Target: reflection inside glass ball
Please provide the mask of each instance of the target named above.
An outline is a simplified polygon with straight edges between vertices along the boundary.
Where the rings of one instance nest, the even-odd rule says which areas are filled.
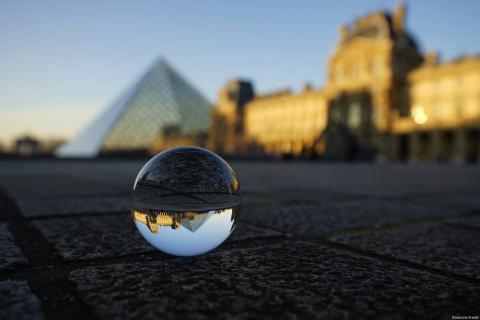
[[[215,248],[226,240],[235,228],[240,204],[239,185],[235,172],[223,159],[208,150],[196,147],[179,147],[167,150],[152,158],[140,171],[135,181],[132,197],[133,202],[131,214],[137,228],[144,238],[152,245],[163,252],[180,256],[190,256],[205,253]]]
[[[136,208],[132,212],[132,216],[138,229],[145,239],[159,250],[174,255],[182,255],[187,256],[198,255],[209,251],[225,241],[233,231],[236,225],[237,208],[232,208],[202,212],[187,211],[183,212],[170,212]]]

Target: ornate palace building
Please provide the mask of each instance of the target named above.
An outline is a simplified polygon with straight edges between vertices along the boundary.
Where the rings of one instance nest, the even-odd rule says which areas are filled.
[[[152,233],[157,233],[159,227],[169,227],[173,229],[178,229],[182,226],[192,232],[197,230],[212,216],[214,211],[199,213],[201,212],[170,212],[150,210],[132,210],[131,214],[134,220],[134,221],[145,224]],[[215,211],[215,213],[219,213],[220,211]]]
[[[374,159],[381,161],[436,161],[477,162],[479,158],[480,116],[480,57],[468,57],[440,64],[435,54],[422,54],[411,35],[406,31],[405,24],[406,9],[404,5],[400,5],[391,13],[380,11],[371,13],[348,25],[342,26],[339,31],[339,40],[329,62],[329,70],[324,88],[314,89],[307,84],[302,92],[295,93],[285,90],[257,97],[250,82],[241,80],[232,80],[220,91],[217,102],[212,112],[212,121],[208,146],[216,151],[224,154],[245,155],[259,154],[275,156],[316,157],[353,160]]]

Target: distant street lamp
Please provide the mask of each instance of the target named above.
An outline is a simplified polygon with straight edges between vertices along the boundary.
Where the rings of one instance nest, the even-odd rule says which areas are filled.
[[[411,115],[413,119],[417,124],[421,125],[426,123],[428,119],[428,117],[427,115],[421,106],[414,106],[412,110]]]

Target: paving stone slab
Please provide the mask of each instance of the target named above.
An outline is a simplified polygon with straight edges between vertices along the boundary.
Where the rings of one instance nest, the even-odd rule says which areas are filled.
[[[36,217],[48,215],[69,215],[85,213],[114,212],[118,212],[122,211],[129,212],[131,208],[131,198],[128,194],[121,196],[110,196],[78,197],[64,197],[58,198],[54,197],[44,198],[19,198],[15,200],[18,208],[25,217]]]
[[[469,217],[454,219],[450,220],[448,223],[452,225],[465,226],[475,228],[479,228],[480,230],[480,216],[476,216],[478,217]]]
[[[447,193],[425,194],[420,194],[412,196],[404,197],[405,201],[419,201],[426,204],[448,206],[457,208],[463,212],[477,211],[480,207],[480,197],[478,191],[474,190],[468,190],[462,191],[458,190]]]
[[[309,201],[299,201],[295,202],[283,201],[281,197],[276,203],[264,204],[253,204],[245,203],[242,208],[242,217],[248,222],[300,235],[319,235],[348,229],[364,227],[375,227],[393,224],[399,224],[414,220],[431,219],[446,217],[457,214],[457,209],[445,206],[436,206],[404,201],[397,199],[385,199],[369,198],[358,199],[345,197],[344,199],[336,198],[318,201],[314,198]]]
[[[477,298],[480,294],[480,287],[393,264],[303,242],[293,241],[267,247],[226,251],[194,258],[177,258],[162,261],[81,268],[70,273],[70,278],[76,285],[80,296],[94,311],[100,319],[122,318],[163,319],[189,318],[194,319],[227,318],[246,319],[329,319],[416,318],[449,319],[452,314],[475,314],[479,309]]]
[[[73,176],[57,174],[46,174],[24,175],[4,175],[0,176],[0,186],[8,194],[13,197],[50,196],[87,195],[90,194],[114,194],[123,191],[116,187]]]
[[[480,271],[478,266],[480,265],[480,232],[473,230],[469,230],[442,225],[425,225],[423,224],[395,229],[391,229],[360,234],[341,235],[332,238],[333,241],[345,244],[353,247],[371,251],[381,254],[413,262],[434,268],[468,276],[473,278],[480,279]]]
[[[237,225],[236,229],[230,236],[227,241],[239,241],[250,240],[256,238],[260,238],[278,236],[282,236],[283,233],[273,230],[257,226],[240,221]]]
[[[25,159],[21,160],[17,159],[13,160],[0,159],[0,176],[7,175],[37,175],[49,173],[50,174],[58,174],[80,176],[97,177],[103,174],[107,175],[112,175],[112,179],[115,179],[114,175],[135,175],[149,158],[141,159],[97,159],[88,160],[67,160],[55,159],[45,160]]]
[[[126,212],[125,215],[121,215],[101,217],[97,216],[93,217],[83,217],[64,219],[59,219],[55,218],[35,221],[34,224],[40,231],[47,240],[51,243],[64,259],[69,260],[85,260],[97,258],[108,258],[152,251],[153,249],[141,236],[137,231],[130,215]]]
[[[23,281],[15,281],[7,280],[0,282],[0,319],[7,320],[38,320],[43,319],[40,302],[38,298],[32,293],[27,283]]]
[[[19,266],[27,264],[27,260],[22,254],[20,248],[16,245],[13,237],[8,228],[7,224],[0,224],[0,270],[13,269]]]
[[[58,219],[54,218],[50,219],[35,221],[34,224],[65,260],[83,260],[99,258],[109,258],[156,251],[157,250],[146,242],[137,230],[129,214],[113,216],[82,217],[69,219]],[[240,224],[231,237],[230,241],[241,241],[249,239],[281,235],[278,232],[245,224]]]
[[[282,188],[320,190],[328,190],[345,194],[382,195],[403,195],[453,193],[461,194],[473,190],[479,186],[480,170],[478,166],[465,167],[446,165],[399,165],[395,164],[379,165],[356,163],[289,162],[237,162],[230,163],[237,172],[243,190],[252,191],[274,191]]]
[[[400,165],[394,164],[378,165],[355,163],[289,162],[229,161],[238,174],[242,190],[247,191],[273,191],[283,188],[317,190],[329,190],[345,194],[365,194],[378,195],[382,194],[395,195],[453,193],[459,194],[477,189],[480,185],[480,168],[476,166],[424,165]],[[28,176],[52,174],[83,178],[100,183],[111,184],[124,188],[127,184],[131,187],[133,180],[140,169],[148,159],[136,160],[118,160],[68,161],[55,160],[47,161],[43,160],[15,161],[0,160],[0,182],[2,176]]]
[[[322,190],[317,190],[303,189],[297,188],[299,189],[280,189],[273,192],[250,192],[248,191],[242,192],[242,201],[244,204],[249,206],[254,205],[284,204],[311,204],[327,202],[335,202],[346,201],[363,200],[367,198],[367,197],[359,195],[350,195]]]

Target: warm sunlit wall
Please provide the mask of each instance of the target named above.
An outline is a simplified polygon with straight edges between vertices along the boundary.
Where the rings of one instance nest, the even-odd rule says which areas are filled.
[[[441,129],[449,129],[471,124],[480,120],[480,57],[470,57],[440,64],[431,63],[423,66],[410,73],[408,78],[410,86],[411,117],[395,120],[393,128],[394,133],[403,133],[420,130]]]
[[[260,145],[269,153],[285,154],[292,153],[296,155],[300,155],[303,149],[312,147],[316,139],[318,139],[325,128],[327,123],[327,106],[326,99],[322,91],[312,90],[308,89],[296,95],[288,93],[284,93],[256,99],[246,105],[245,118],[245,132],[248,140],[252,141]]]

